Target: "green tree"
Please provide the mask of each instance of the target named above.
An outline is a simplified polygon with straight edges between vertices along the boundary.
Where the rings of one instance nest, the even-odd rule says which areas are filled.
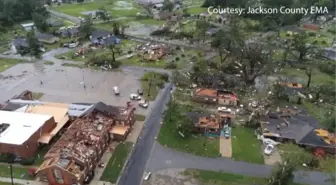
[[[326,115],[328,118],[322,122],[327,128],[329,132],[334,133],[335,133],[336,127],[335,113],[334,111],[330,117],[330,115]]]
[[[94,30],[92,21],[91,16],[86,16],[83,21],[81,21],[79,29],[81,35],[86,38],[89,38],[90,36]]]
[[[192,132],[193,127],[193,123],[188,117],[184,115],[180,115],[179,119],[178,120],[177,128],[178,132],[182,133],[184,136],[186,138],[190,136]]]
[[[36,37],[35,32],[33,29],[32,31],[28,32],[26,36],[29,47],[29,52],[31,56],[40,57],[41,49],[40,50],[41,46],[41,45]]]
[[[121,24],[119,22],[115,21],[112,23],[112,26],[114,35],[118,36],[121,34],[121,30],[120,27],[121,29]]]
[[[225,61],[228,55],[229,51],[227,51],[225,47],[227,42],[230,41],[225,32],[222,29],[218,31],[215,36],[211,43],[211,46],[217,50],[220,58],[220,62],[222,65]]]
[[[110,16],[109,15],[104,7],[99,8],[99,11],[96,12],[96,15],[105,22],[108,22],[110,20]]]
[[[169,12],[173,11],[174,7],[173,1],[172,3],[170,0],[164,0],[163,4],[163,8],[161,8],[165,11],[169,11]]]
[[[203,41],[204,43],[206,38],[206,33],[210,27],[210,25],[207,21],[203,20],[199,20],[197,21],[196,22],[196,26],[195,37]]]
[[[115,58],[116,54],[121,53],[121,49],[114,44],[111,45],[108,46],[108,47],[111,53],[111,57],[112,57],[110,61],[109,62],[110,65],[114,68],[118,68],[120,66],[120,62],[115,60],[117,59]]]
[[[34,22],[34,24],[38,30],[45,32],[48,31],[49,26],[48,25],[46,17],[41,14],[35,12],[32,14],[32,18]]]
[[[308,44],[309,35],[305,32],[301,32],[303,33],[295,34],[291,39],[291,47],[293,51],[298,53],[298,60],[299,62],[303,62],[308,58],[305,58],[309,55],[312,55],[315,51],[316,48],[312,45]],[[294,53],[293,53],[294,55],[296,54]]]
[[[293,175],[294,169],[295,171],[294,165],[287,161],[283,162],[285,163],[278,164],[278,165],[274,167],[273,172],[270,178],[269,177],[269,181],[268,185],[288,185],[292,184],[294,177],[294,173]]]
[[[147,17],[152,17],[153,15],[152,5],[150,3],[148,6],[144,6],[146,5],[142,6],[142,7],[144,10]]]

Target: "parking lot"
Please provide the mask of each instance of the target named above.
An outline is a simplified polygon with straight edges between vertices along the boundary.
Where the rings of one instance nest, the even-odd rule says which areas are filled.
[[[126,106],[126,102],[130,101],[130,93],[136,93],[139,88],[140,90],[140,82],[139,80],[143,74],[141,71],[132,71],[128,70],[124,72],[120,71],[114,72],[102,71],[98,71],[91,69],[82,69],[74,67],[54,66],[31,64],[18,64],[0,74],[0,90],[1,94],[0,98],[0,102],[4,102],[14,96],[25,90],[29,90],[33,92],[45,93],[40,100],[45,101],[68,103],[95,103],[100,101],[110,105],[121,106]],[[137,107],[136,113],[146,115],[151,108],[151,102],[147,110],[137,106],[137,101],[132,101]],[[118,86],[120,93],[119,97],[113,94],[113,86]]]

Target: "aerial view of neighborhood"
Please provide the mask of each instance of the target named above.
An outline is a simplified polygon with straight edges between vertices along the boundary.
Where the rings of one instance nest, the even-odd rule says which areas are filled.
[[[0,185],[332,185],[336,185],[336,128],[335,124],[336,92],[336,0],[0,0]]]

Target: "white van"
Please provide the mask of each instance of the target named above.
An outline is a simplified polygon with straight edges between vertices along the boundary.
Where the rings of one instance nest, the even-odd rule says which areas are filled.
[[[113,89],[115,95],[119,95],[120,94],[119,90],[117,86],[114,86]]]

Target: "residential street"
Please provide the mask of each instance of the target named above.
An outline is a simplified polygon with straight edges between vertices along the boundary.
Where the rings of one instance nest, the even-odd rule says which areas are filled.
[[[272,166],[266,165],[253,164],[245,162],[237,161],[227,158],[207,158],[196,156],[171,149],[165,147],[160,145],[159,143],[155,142],[154,149],[148,164],[146,170],[152,172],[152,173],[163,169],[172,168],[200,169],[205,170],[221,171],[226,172],[250,176],[261,177],[269,177],[271,172]],[[295,182],[304,184],[315,185],[332,185],[332,182],[325,182],[325,180],[329,179],[331,175],[320,172],[316,172],[300,171],[295,173]]]
[[[151,153],[155,140],[160,128],[160,123],[165,106],[168,102],[170,98],[170,90],[173,85],[169,83],[159,94],[156,100],[156,104],[153,106],[152,110],[146,118],[144,127],[140,134],[140,135],[134,147],[131,155],[119,180],[119,185],[140,185],[141,181],[146,164],[150,157]]]

